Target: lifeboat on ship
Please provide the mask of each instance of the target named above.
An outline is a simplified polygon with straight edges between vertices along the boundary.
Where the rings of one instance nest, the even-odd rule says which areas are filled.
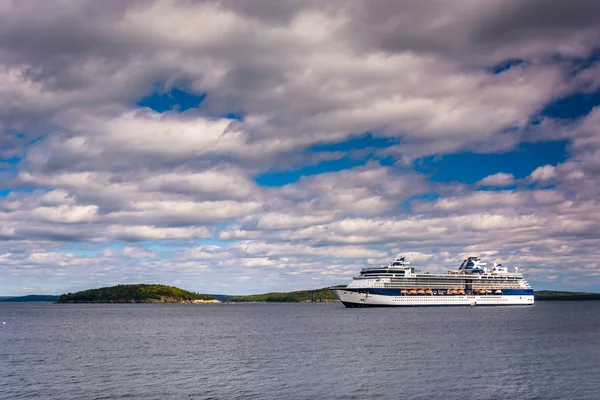
[[[431,289],[426,289],[425,292],[426,294],[431,295],[433,294],[433,290]]]
[[[425,294],[425,290],[423,289],[418,289],[417,292],[417,294]]]

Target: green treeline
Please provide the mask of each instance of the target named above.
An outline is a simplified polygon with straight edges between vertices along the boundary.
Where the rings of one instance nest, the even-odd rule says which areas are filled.
[[[297,291],[291,292],[277,292],[253,295],[237,296],[228,297],[228,302],[324,302],[337,301],[337,299],[328,288],[321,288],[323,289]]]
[[[561,291],[552,291],[545,290],[541,291],[536,291],[534,294],[536,302],[538,300],[544,301],[545,300],[600,300],[600,293],[571,292]]]
[[[80,302],[108,303],[133,302],[174,302],[196,300],[212,300],[213,296],[204,295],[197,293],[184,290],[176,287],[157,284],[133,284],[131,285],[120,285],[87,290],[74,293],[62,294],[58,300],[59,303]]]
[[[56,302],[60,297],[56,295],[27,295],[25,296],[21,296],[5,298],[0,298],[0,302]]]

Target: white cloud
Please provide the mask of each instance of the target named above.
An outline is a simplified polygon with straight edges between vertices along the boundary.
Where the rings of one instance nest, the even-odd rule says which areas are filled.
[[[532,180],[537,181],[547,181],[555,177],[555,167],[551,165],[546,165],[537,168],[532,172],[530,176]]]
[[[208,197],[217,196],[229,199],[244,199],[252,196],[257,189],[255,184],[245,176],[243,172],[237,169],[231,168],[222,168],[195,172],[185,171],[175,171],[152,175],[140,182],[140,189],[144,191],[169,192],[174,193],[199,194]]]
[[[127,246],[123,250],[123,254],[128,257],[133,258],[153,258],[157,255],[155,251],[151,251],[143,248]]]
[[[211,232],[205,227],[181,228],[161,228],[153,226],[144,226],[140,225],[136,226],[113,225],[108,227],[108,231],[109,237],[119,240],[130,240],[134,241],[149,240],[178,239],[201,238],[207,238],[211,237]]]
[[[31,211],[33,216],[36,216],[44,220],[54,222],[65,223],[88,222],[93,221],[97,215],[98,207],[93,205],[87,206],[72,206],[62,205],[57,207],[39,207]]]
[[[234,292],[296,289],[331,284],[350,278],[362,265],[382,263],[401,251],[423,267],[439,270],[455,266],[468,251],[524,266],[540,282],[546,274],[567,279],[557,266],[565,266],[582,281],[598,273],[600,107],[580,119],[556,121],[539,114],[549,102],[577,91],[598,88],[598,64],[585,60],[599,44],[598,3],[581,1],[570,7],[556,7],[556,0],[526,2],[505,0],[421,3],[375,2],[245,2],[224,0],[220,2],[163,1],[131,2],[62,1],[60,8],[48,2],[0,2],[0,158],[0,189],[17,189],[0,197],[0,234],[6,283],[0,281],[0,293],[14,287],[47,288],[64,291],[93,285],[141,281],[188,282],[191,289]],[[476,185],[440,183],[412,169],[412,161],[424,155],[441,155],[460,151],[499,152],[513,148],[522,141],[568,140],[568,160],[538,167],[525,180],[516,180],[509,169],[482,178]],[[160,113],[136,105],[137,101],[157,90],[167,93],[175,86],[205,97],[198,109]],[[265,172],[292,171],[330,159],[342,164],[349,159],[363,166],[303,177],[282,187],[261,187],[252,179]],[[345,141],[368,132],[376,139],[391,138],[392,146],[368,152],[363,149],[312,152],[312,146]],[[508,186],[526,182],[542,184],[507,190]],[[479,190],[482,186],[498,187],[503,191]]]
[[[506,147],[515,144],[515,138],[505,138],[505,130],[524,129],[532,113],[567,89],[560,67],[532,62],[495,74],[468,64],[469,58],[453,59],[433,32],[442,29],[459,30],[476,40],[479,20],[488,16],[462,7],[459,15],[454,5],[446,10],[457,25],[442,24],[421,34],[436,51],[421,51],[401,36],[402,47],[393,52],[376,45],[365,49],[356,34],[357,23],[367,39],[382,34],[377,25],[363,26],[364,18],[377,14],[363,6],[315,9],[299,7],[290,17],[270,26],[233,9],[212,4],[157,1],[130,7],[100,7],[95,20],[85,24],[71,17],[85,9],[81,4],[70,4],[71,14],[48,8],[46,21],[33,18],[27,10],[15,4],[5,25],[10,34],[23,36],[22,26],[28,25],[30,32],[44,31],[47,43],[60,42],[64,53],[48,51],[48,45],[29,33],[24,40],[40,53],[9,50],[11,65],[5,72],[5,80],[13,85],[4,89],[5,96],[19,112],[55,115],[52,121],[84,135],[54,143],[73,152],[133,152],[170,158],[225,153],[244,158],[291,151],[321,142],[344,139],[353,133],[379,129],[384,135],[399,136],[415,148],[408,152],[398,148],[404,157],[472,147]],[[245,122],[232,125],[230,120],[124,111],[125,99],[133,100],[149,90],[153,81],[176,82],[190,80],[196,92],[210,92],[202,106],[220,116],[235,108],[245,111]],[[383,21],[394,15],[427,24],[432,17],[428,8],[401,9],[375,15]],[[83,30],[91,42],[87,51],[62,33],[67,29]],[[467,42],[453,44],[456,52],[481,53]],[[39,77],[30,73],[32,65],[40,65]],[[489,63],[504,61],[491,52]],[[46,64],[36,58],[45,53]],[[46,76],[59,76],[47,83]]]
[[[115,222],[122,221],[136,221],[141,222],[146,221],[163,222],[167,222],[172,219],[179,224],[187,222],[192,223],[214,222],[233,217],[239,217],[255,211],[259,209],[261,205],[257,202],[220,201],[208,202],[178,201],[133,201],[126,209],[111,213],[106,215],[106,220]]]
[[[261,216],[257,224],[258,229],[285,229],[296,228],[329,222],[335,218],[334,213],[324,213],[321,215],[293,215],[281,213],[266,213]]]
[[[487,176],[478,182],[478,185],[483,186],[492,186],[503,187],[513,185],[515,180],[513,175],[505,173],[500,172],[495,174]]]

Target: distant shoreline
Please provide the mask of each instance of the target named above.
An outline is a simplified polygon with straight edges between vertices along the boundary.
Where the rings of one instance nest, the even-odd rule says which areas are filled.
[[[202,295],[195,293],[183,291],[177,288],[167,287],[173,292],[157,294],[154,298],[142,298],[139,294],[113,298],[103,297],[100,291],[97,298],[84,301],[81,297],[64,295],[41,295],[7,296],[0,297],[0,303],[45,302],[67,304],[226,304],[249,303],[336,303],[340,301],[330,293],[328,288],[288,292],[275,292],[262,294],[237,296],[238,295]],[[540,290],[535,293],[535,301],[587,301],[600,300],[600,293]],[[77,293],[88,293],[95,291],[103,290],[104,294],[109,293],[105,290],[113,288],[100,288]],[[137,290],[142,285],[119,285],[119,287],[129,286]]]
[[[56,304],[221,304],[222,302],[218,300],[214,299],[210,300],[189,300],[167,299],[154,299],[150,300],[117,300],[95,301],[57,301]]]
[[[534,293],[535,301],[575,301],[596,300],[600,300],[600,293],[575,292],[559,291],[554,291],[542,290]]]

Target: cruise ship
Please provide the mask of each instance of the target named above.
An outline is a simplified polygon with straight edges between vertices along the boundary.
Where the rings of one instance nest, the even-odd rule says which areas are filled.
[[[347,307],[421,306],[473,306],[534,305],[534,291],[516,267],[513,273],[500,264],[494,263],[492,268],[488,269],[478,257],[468,257],[457,270],[450,270],[444,274],[438,274],[423,272],[410,266],[403,256],[399,256],[393,261],[382,267],[365,268],[346,286],[337,286],[329,288],[342,302]]]

